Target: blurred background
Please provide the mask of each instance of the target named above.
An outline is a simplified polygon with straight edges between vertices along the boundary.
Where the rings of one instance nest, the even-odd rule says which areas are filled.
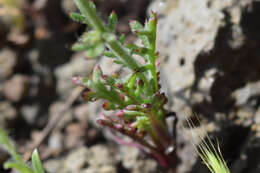
[[[86,76],[91,73],[92,69],[96,63],[100,63],[105,72],[111,73],[118,68],[106,59],[101,57],[95,60],[85,60],[84,55],[70,51],[71,46],[85,30],[85,26],[72,21],[68,16],[70,11],[77,11],[73,0],[0,0],[0,127],[6,129],[10,135],[19,152],[26,157],[33,147],[37,146],[47,172],[60,173],[156,173],[160,171],[156,162],[134,148],[117,145],[111,138],[108,132],[96,125],[95,119],[102,110],[99,103],[84,102],[80,97],[80,91],[71,81],[72,77],[78,75]],[[188,116],[196,113],[202,121],[203,126],[213,138],[217,138],[232,173],[260,173],[260,167],[260,21],[260,2],[256,0],[95,0],[100,15],[105,21],[113,9],[118,14],[119,22],[117,29],[117,33],[125,33],[129,42],[135,41],[135,37],[130,34],[128,24],[133,19],[143,22],[150,10],[156,11],[159,17],[157,47],[160,54],[161,84],[169,100],[167,107],[170,111],[176,112],[180,122]],[[179,157],[178,173],[197,172],[207,172],[206,168],[197,157],[183,130],[181,123],[178,124],[177,149]],[[0,148],[0,172],[10,172],[2,169],[2,163],[10,157]],[[200,126],[193,130],[200,130]]]

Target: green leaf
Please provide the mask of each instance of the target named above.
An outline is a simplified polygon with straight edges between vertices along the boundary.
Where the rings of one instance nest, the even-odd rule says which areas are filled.
[[[77,43],[73,44],[71,49],[74,51],[86,51],[86,50],[91,48],[92,47],[88,45],[83,43]]]
[[[96,65],[93,71],[93,82],[96,83],[100,83],[100,80],[103,76],[102,77],[103,73],[99,65]]]
[[[41,160],[40,159],[37,149],[35,149],[32,154],[32,165],[34,172],[35,173],[44,173],[44,171]]]
[[[116,36],[115,35],[111,33],[105,32],[105,34],[104,32],[102,36],[103,38],[106,42],[116,41]]]
[[[16,161],[22,163],[24,162],[22,158],[16,151],[9,140],[8,137],[7,133],[2,129],[0,127],[0,143],[2,143],[6,149],[15,160]]]
[[[109,31],[115,32],[115,28],[118,21],[118,19],[116,14],[114,11],[110,14],[108,22],[108,28],[111,30]]]
[[[116,60],[112,61],[116,64],[122,65],[125,66],[125,65],[122,61]]]
[[[103,55],[109,58],[116,58],[116,55],[110,51],[105,51],[104,50]]]
[[[70,15],[71,18],[75,21],[81,23],[87,24],[86,17],[78,13],[71,12]]]
[[[144,28],[142,24],[137,21],[134,20],[130,22],[130,26],[131,30],[133,33],[144,32]]]
[[[90,101],[94,101],[98,98],[96,98],[96,93],[92,91],[88,91],[83,93],[83,98]]]
[[[142,91],[142,86],[141,88],[140,84],[138,84],[136,89],[134,93],[136,97],[140,96],[140,95]]]
[[[124,35],[126,34],[121,34],[120,38],[119,39],[120,43],[123,45],[125,41],[126,36]]]
[[[108,111],[109,110],[115,110],[119,107],[117,105],[107,101],[105,103],[104,101],[103,108]]]
[[[34,173],[34,171],[26,165],[21,163],[15,162],[6,162],[4,163],[4,167],[5,169],[9,169],[13,168],[17,170],[21,173]]]
[[[136,80],[136,76],[137,78],[136,74],[133,74],[133,75],[130,79],[127,85],[129,89],[132,89],[135,84]]]
[[[101,55],[105,49],[105,47],[103,43],[98,43],[100,44],[95,45],[87,50],[86,49],[85,56],[87,56],[89,58],[95,58]]]
[[[87,32],[82,35],[80,40],[81,42],[89,44],[93,44],[97,43],[102,42],[102,32],[101,32],[98,30],[95,30]]]
[[[149,118],[146,116],[141,116],[136,118],[138,119],[136,120],[137,124],[137,128],[141,130],[147,130],[150,126],[151,128],[151,122],[150,118]]]
[[[95,11],[96,11],[96,6],[94,2],[90,0],[88,0],[89,3],[91,8]]]
[[[149,21],[146,23],[145,30],[148,30],[151,34],[155,36],[156,35],[156,31],[158,18],[156,13],[152,12],[150,16]]]
[[[137,45],[133,44],[127,44],[126,47],[130,50],[131,54],[136,53],[139,48]]]

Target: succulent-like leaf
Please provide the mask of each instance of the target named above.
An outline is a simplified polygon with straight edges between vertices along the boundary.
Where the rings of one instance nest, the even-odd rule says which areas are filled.
[[[115,32],[115,28],[118,21],[118,19],[116,14],[114,11],[110,14],[108,22],[108,28],[111,30],[109,31]]]
[[[86,17],[78,13],[72,12],[70,14],[71,19],[72,19],[77,22],[87,24]]]
[[[86,44],[80,43],[75,43],[73,44],[71,49],[74,51],[85,51],[91,48],[92,46]]]
[[[124,35],[126,34],[122,34],[119,39],[120,43],[123,45],[125,41],[126,36]]]
[[[136,124],[137,122],[137,128],[141,130],[148,130],[151,126],[151,122],[150,118],[149,118],[146,116],[139,116],[141,117],[137,117]]]
[[[84,53],[87,58],[95,58],[99,56],[104,52],[105,48],[104,44],[103,43],[99,43],[90,48],[85,51],[85,53]]]
[[[144,32],[144,28],[142,24],[137,21],[133,20],[130,22],[130,27],[132,32],[136,34],[136,33],[143,32]]]
[[[116,55],[110,51],[105,51],[104,50],[103,55],[109,58],[116,58]]]

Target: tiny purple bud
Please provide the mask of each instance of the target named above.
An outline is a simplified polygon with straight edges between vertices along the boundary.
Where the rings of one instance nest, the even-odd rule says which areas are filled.
[[[157,59],[155,63],[156,67],[159,67],[160,65],[160,63]]]
[[[135,127],[136,129],[137,124],[138,123],[134,122],[128,125],[129,127],[134,129]]]
[[[114,11],[113,9],[112,14],[116,14],[115,9]]]
[[[101,68],[99,64],[95,66],[94,69],[95,70],[101,70]]]
[[[83,91],[81,95],[83,99],[87,99],[87,96],[89,91],[84,91],[84,93]]]
[[[114,125],[115,129],[120,130],[124,129],[123,128],[123,125],[119,124],[116,124]]]
[[[108,108],[108,104],[110,104],[106,101],[105,101],[102,106],[103,106],[103,107],[106,111]]]
[[[123,117],[124,113],[123,111],[120,111],[116,113],[116,116],[119,117]]]
[[[104,114],[102,113],[100,113],[98,119],[105,120],[106,118]]]
[[[144,104],[140,105],[143,106],[141,107],[145,109],[146,108],[150,108],[151,106],[151,104],[146,103],[148,104]]]
[[[134,20],[130,20],[129,23],[130,24],[136,21]]]
[[[123,100],[125,100],[125,96],[124,95],[120,93],[120,98]]]
[[[80,85],[82,81],[82,77],[80,76],[76,76],[72,78],[72,82],[77,85]]]
[[[99,124],[102,124],[103,119],[102,121],[102,119],[98,119],[95,121]]]
[[[96,122],[101,125],[104,125],[105,124],[103,119],[97,119]]]
[[[119,83],[118,84],[117,82],[116,87],[121,89],[122,87],[123,89],[123,84]]]
[[[106,80],[107,80],[108,76],[107,75],[103,75],[103,79]]]
[[[140,59],[140,63],[143,65],[145,65],[145,63],[146,63],[144,59],[142,59],[144,58]]]

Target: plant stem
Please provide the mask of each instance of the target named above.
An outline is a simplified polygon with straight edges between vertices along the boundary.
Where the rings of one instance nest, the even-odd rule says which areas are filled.
[[[92,27],[97,30],[101,31],[103,33],[107,33],[111,34],[116,38],[116,36],[107,29],[103,24],[101,20],[97,15],[96,11],[91,7],[89,0],[75,0],[75,2],[78,7],[83,15],[85,15],[87,22]],[[129,52],[123,48],[123,47],[120,42],[116,39],[110,39],[109,42],[107,39],[106,42],[107,46],[113,53],[119,57],[121,61],[125,63],[128,67],[134,71],[136,71],[140,66],[133,58]]]
[[[81,13],[84,14],[87,20],[88,24],[92,27],[97,30],[100,30],[102,32],[106,32],[106,28],[105,27],[98,16],[97,15],[95,11],[90,5],[90,4],[89,0],[75,0],[75,2]]]
[[[129,52],[125,50],[119,41],[115,39],[112,40],[107,42],[106,41],[107,45],[112,52],[119,57],[121,61],[125,63],[128,67],[134,71],[139,70],[137,69],[141,66],[134,60]]]

